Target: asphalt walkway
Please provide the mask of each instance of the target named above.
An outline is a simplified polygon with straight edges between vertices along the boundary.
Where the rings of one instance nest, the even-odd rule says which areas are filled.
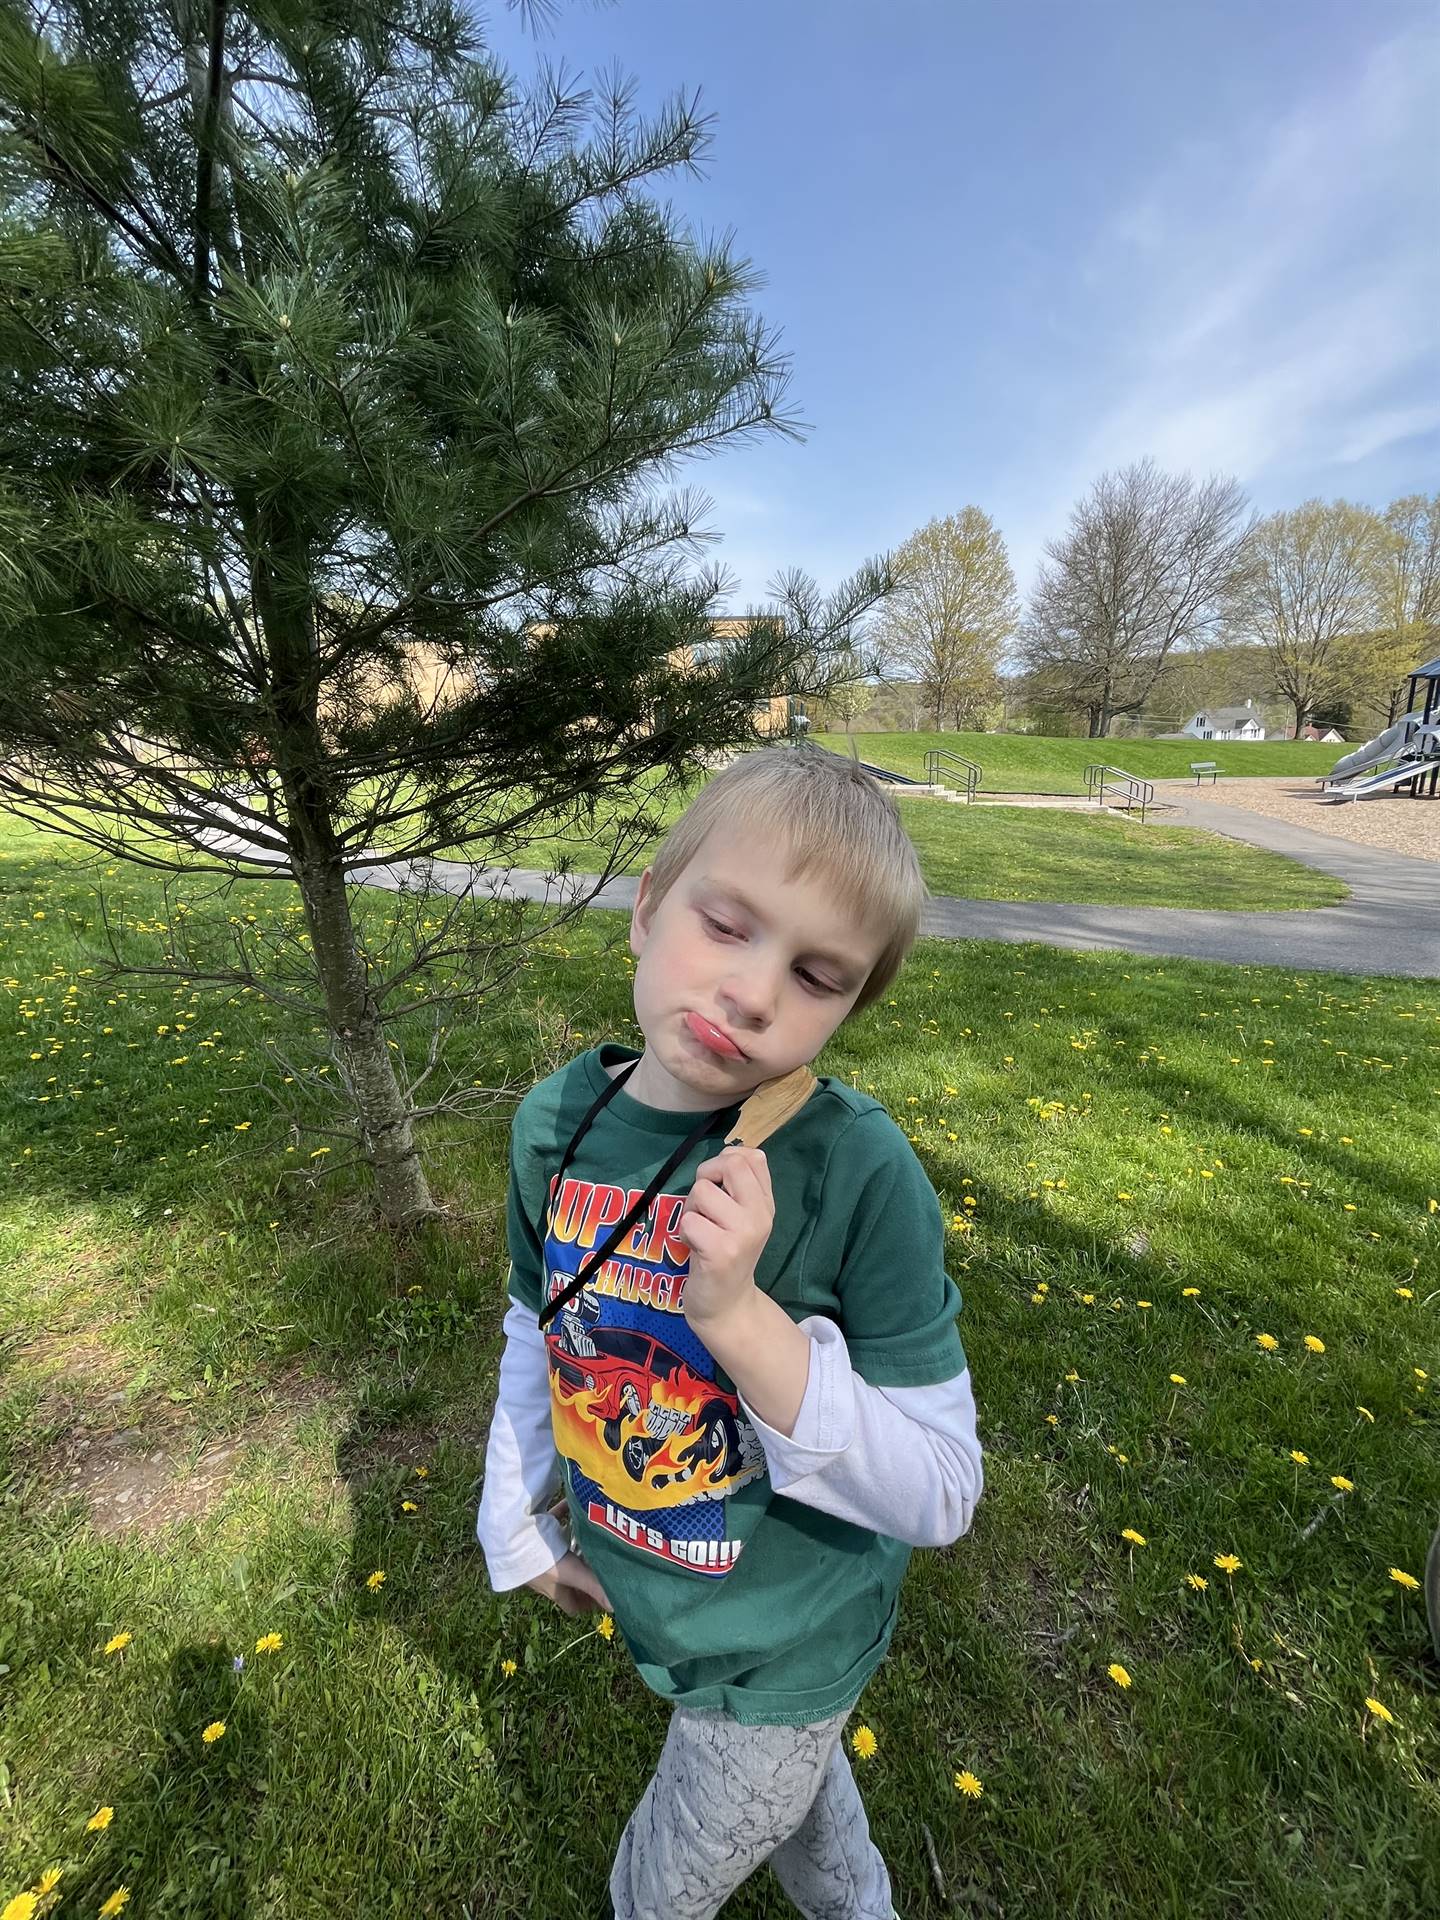
[[[1379,851],[1212,802],[1188,803],[1183,788],[1163,787],[1167,823],[1200,828],[1293,858],[1340,878],[1351,890],[1351,899],[1340,905],[1318,909],[1252,912],[979,900],[938,895],[928,903],[921,929],[928,936],[1020,943],[1031,942],[1076,949],[1110,949],[1311,971],[1440,977],[1440,865]],[[572,875],[562,884],[537,871],[516,869],[508,875],[438,860],[429,867],[435,885],[450,893],[476,889],[559,904],[583,890],[589,876]],[[593,907],[629,910],[638,882],[618,876],[587,903]],[[401,884],[389,867],[359,869],[356,879],[386,887]]]
[[[1342,905],[1307,910],[1233,911],[995,901],[936,895],[927,905],[921,933],[942,938],[1042,944],[1074,949],[1106,949],[1310,971],[1440,978],[1440,864],[1380,851],[1210,801],[1187,801],[1185,786],[1156,783],[1170,823],[1199,828],[1282,854],[1340,878],[1352,893]],[[575,873],[559,880],[538,870],[481,868],[462,862],[440,860],[410,864],[379,862],[352,870],[354,881],[395,891],[429,885],[448,893],[524,898],[559,906],[583,895],[595,876]],[[638,887],[635,877],[616,877],[585,903],[590,907],[629,910]],[[240,850],[238,837],[207,833],[202,837],[217,849]]]

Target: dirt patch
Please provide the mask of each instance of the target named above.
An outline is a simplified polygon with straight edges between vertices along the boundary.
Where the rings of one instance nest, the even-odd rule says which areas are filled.
[[[337,1448],[337,1469],[347,1486],[355,1488],[396,1469],[428,1465],[441,1445],[457,1445],[483,1457],[487,1429],[480,1428],[398,1424],[365,1432],[352,1431]]]
[[[47,1356],[43,1340],[24,1350],[23,1360],[59,1359],[61,1369],[46,1387],[36,1414],[36,1432],[56,1435],[38,1446],[28,1463],[37,1478],[42,1506],[78,1496],[86,1502],[92,1529],[106,1538],[133,1531],[148,1536],[178,1523],[203,1517],[223,1496],[241,1459],[253,1448],[279,1448],[289,1443],[306,1414],[337,1401],[335,1382],[293,1368],[274,1377],[261,1393],[253,1415],[237,1433],[207,1440],[200,1436],[192,1409],[154,1395],[133,1400],[123,1383],[127,1371],[120,1357],[94,1343],[66,1344]]]

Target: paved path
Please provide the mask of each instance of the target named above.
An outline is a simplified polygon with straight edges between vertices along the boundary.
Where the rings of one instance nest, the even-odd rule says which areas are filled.
[[[1282,854],[1341,878],[1352,891],[1347,903],[1321,909],[1256,912],[994,901],[938,896],[929,902],[921,925],[924,935],[1017,943],[1034,942],[1074,949],[1110,949],[1311,971],[1440,977],[1440,865],[1358,845],[1210,801],[1188,802],[1184,785],[1156,784],[1170,823],[1196,827]],[[561,882],[536,870],[503,871],[439,860],[410,866],[379,864],[354,869],[354,881],[393,890],[430,884],[448,893],[518,897],[560,905],[584,893],[595,877],[572,873]],[[593,907],[629,910],[639,882],[616,876],[586,904]],[[217,834],[210,842],[218,848],[226,842]]]

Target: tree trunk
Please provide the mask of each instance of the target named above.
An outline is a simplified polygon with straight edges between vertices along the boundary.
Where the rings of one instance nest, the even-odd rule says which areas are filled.
[[[409,1110],[397,1080],[378,1009],[369,990],[364,962],[358,951],[339,854],[327,859],[321,849],[311,848],[297,856],[295,866],[334,1037],[352,1098],[363,1151],[371,1168],[383,1218],[391,1225],[406,1226],[437,1212],[415,1146]]]
[[[242,507],[253,553],[267,557],[251,571],[272,667],[276,730],[271,744],[284,792],[292,872],[301,892],[330,1027],[351,1101],[362,1151],[370,1167],[382,1216],[389,1225],[405,1226],[437,1211],[418,1157],[408,1103],[400,1089],[351,918],[341,855],[324,778],[325,748],[319,724],[308,555],[288,524],[267,522],[249,500]]]

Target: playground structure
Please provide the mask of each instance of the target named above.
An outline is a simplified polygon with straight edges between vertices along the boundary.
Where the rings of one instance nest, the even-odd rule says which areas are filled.
[[[1403,716],[1370,741],[1340,758],[1322,781],[1322,798],[1333,801],[1356,800],[1378,794],[1404,794],[1413,798],[1435,798],[1440,784],[1440,657],[1411,671]]]

